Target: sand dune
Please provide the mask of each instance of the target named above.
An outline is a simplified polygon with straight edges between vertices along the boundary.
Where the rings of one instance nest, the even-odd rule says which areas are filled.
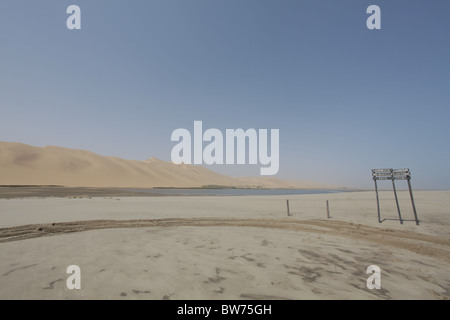
[[[88,151],[51,146],[37,147],[19,143],[0,142],[0,185],[54,185],[90,187],[140,187],[144,188],[159,187],[202,187],[208,185],[243,187],[286,188],[320,188],[325,186],[308,182],[303,183],[300,181],[290,182],[271,177],[251,178],[234,178],[214,172],[202,166],[186,165],[177,165],[154,158],[145,161],[127,160],[115,157],[103,156]]]

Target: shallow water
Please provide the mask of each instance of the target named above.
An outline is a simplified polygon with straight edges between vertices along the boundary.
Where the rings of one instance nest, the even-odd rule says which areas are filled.
[[[186,195],[219,196],[255,196],[259,195],[263,196],[272,195],[286,195],[309,194],[318,194],[333,193],[344,192],[341,190],[319,189],[231,189],[206,189],[196,188],[192,189],[176,188],[127,188],[122,190],[137,192],[170,195]]]

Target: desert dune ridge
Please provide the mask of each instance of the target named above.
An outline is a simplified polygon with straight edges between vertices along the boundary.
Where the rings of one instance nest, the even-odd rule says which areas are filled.
[[[236,178],[217,173],[202,166],[185,164],[177,165],[154,158],[142,161],[121,159],[117,157],[102,156],[89,151],[52,146],[36,147],[20,143],[0,142],[0,185],[56,185],[70,187],[109,187],[132,188],[177,187],[186,188],[193,187],[216,186],[262,188],[332,188],[330,186],[309,181],[287,181],[268,176],[244,178]]]

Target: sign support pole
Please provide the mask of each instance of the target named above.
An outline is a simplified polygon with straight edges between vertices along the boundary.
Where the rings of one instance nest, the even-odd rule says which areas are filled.
[[[415,206],[412,190],[410,180],[409,176],[407,180],[410,194],[411,201],[412,203],[413,212],[415,217],[416,225],[419,225],[419,222]]]
[[[400,221],[401,224],[403,224],[403,219],[402,221],[401,213],[398,201],[398,198],[395,185],[394,178],[392,178],[392,183],[395,197],[397,209],[398,210],[398,214]]]
[[[377,204],[378,220],[379,223],[382,223],[380,215],[380,210],[379,197],[377,185],[377,181],[378,180],[374,179],[376,195]]]

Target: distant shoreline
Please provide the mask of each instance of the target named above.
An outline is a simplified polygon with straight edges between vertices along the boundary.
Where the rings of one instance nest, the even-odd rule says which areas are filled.
[[[84,187],[69,187],[50,185],[52,186],[44,185],[40,186],[32,185],[17,185],[15,186],[0,186],[0,199],[5,199],[37,197],[45,198],[56,197],[64,198],[77,197],[108,197],[131,196],[143,196],[147,197],[156,196],[162,196],[164,195],[147,193],[127,191],[116,188],[106,188]]]
[[[146,188],[131,188],[113,187],[109,188],[97,187],[68,187],[57,185],[0,185],[0,199],[26,198],[33,197],[49,198],[53,197],[65,198],[84,197],[152,197],[177,196],[192,196],[215,195],[221,194],[185,193],[178,193],[173,191],[179,190],[214,191],[220,192],[228,190],[236,192],[240,190],[259,191],[263,192],[265,191],[278,190],[293,191],[297,190],[308,191],[316,191],[327,190],[331,192],[362,191],[368,190],[361,190],[345,188],[338,189],[314,188],[300,188],[296,189],[290,188],[261,188],[214,186],[196,187],[189,188],[185,187],[180,188],[176,187]],[[167,193],[163,192],[167,189]]]

